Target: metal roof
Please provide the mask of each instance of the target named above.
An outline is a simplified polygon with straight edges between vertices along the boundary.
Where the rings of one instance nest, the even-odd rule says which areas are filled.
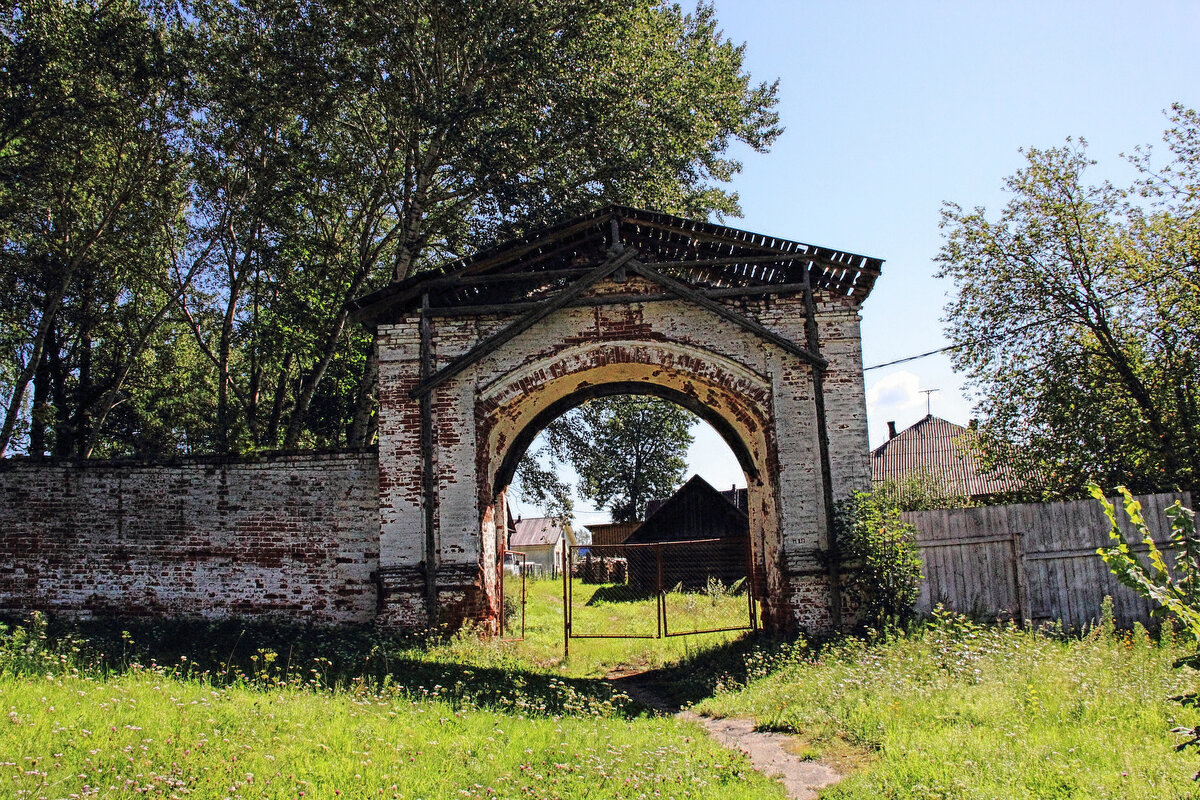
[[[596,523],[586,526],[592,536],[591,545],[615,545],[624,543],[633,532],[642,524],[641,520],[616,523]]]
[[[871,456],[872,480],[877,485],[889,479],[899,481],[909,474],[922,469],[943,480],[968,497],[980,497],[1017,491],[1025,487],[1025,483],[1007,464],[990,471],[985,471],[972,444],[978,435],[972,430],[932,415],[927,416],[873,450]]]
[[[352,317],[369,324],[416,309],[427,294],[431,308],[478,307],[535,302],[552,295],[606,259],[614,246],[634,248],[640,261],[690,286],[713,290],[753,290],[757,293],[798,292],[807,277],[813,286],[861,301],[868,295],[881,270],[883,260],[656,212],[612,205],[401,280],[349,303]]]
[[[567,530],[560,520],[553,518],[529,518],[517,520],[514,531],[510,538],[509,546],[513,548],[544,545],[555,545]]]

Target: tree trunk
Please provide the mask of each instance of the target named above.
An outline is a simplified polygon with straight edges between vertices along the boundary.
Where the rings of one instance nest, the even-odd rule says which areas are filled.
[[[368,350],[364,373],[358,387],[354,414],[348,440],[349,447],[363,447],[370,443],[373,429],[372,421],[376,419],[376,406],[375,399],[378,393],[378,379],[379,375],[377,346],[373,342]]]
[[[29,360],[13,382],[13,388],[3,423],[0,427],[0,458],[4,457],[7,451],[20,414],[25,392],[41,360],[46,341],[70,280],[72,270],[66,269],[64,273],[58,289],[54,297],[48,299],[36,332]]]

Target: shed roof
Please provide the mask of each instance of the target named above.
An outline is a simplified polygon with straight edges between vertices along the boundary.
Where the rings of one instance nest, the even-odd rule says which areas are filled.
[[[633,543],[672,541],[683,539],[703,539],[743,534],[748,530],[748,514],[738,507],[728,493],[718,491],[699,475],[695,475],[648,513],[645,521],[626,541]]]
[[[985,471],[973,446],[977,436],[975,431],[930,414],[873,450],[871,455],[872,481],[877,484],[890,480],[901,480],[910,473],[923,469],[941,478],[969,497],[981,497],[1012,492],[1024,488],[1025,483],[1007,464]]]
[[[636,248],[639,260],[690,286],[713,290],[751,290],[757,293],[798,292],[807,274],[813,286],[862,301],[871,290],[884,262],[880,259],[660,213],[616,205],[611,205],[420,273],[350,302],[349,307],[355,319],[370,323],[415,309],[427,293],[431,308],[451,308],[534,302],[549,297],[585,273],[587,266],[602,263],[613,246]]]
[[[555,545],[559,540],[569,529],[556,518],[528,518],[517,520],[514,531],[510,538],[509,546],[514,548],[521,547],[549,545]]]

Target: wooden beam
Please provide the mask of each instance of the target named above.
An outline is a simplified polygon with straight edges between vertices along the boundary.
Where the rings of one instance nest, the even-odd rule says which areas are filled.
[[[633,260],[639,252],[629,249],[611,258],[603,264],[590,271],[587,275],[552,298],[544,302],[520,319],[476,345],[469,351],[433,375],[425,379],[409,395],[414,398],[427,395],[432,389],[466,369],[554,312],[566,306],[593,285]]]
[[[429,290],[455,289],[509,282],[533,282],[539,280],[551,280],[562,278],[583,277],[595,267],[571,268],[528,272],[492,273],[481,275],[458,275],[432,279],[422,286]]]
[[[733,266],[743,264],[774,263],[782,263],[794,261],[806,262],[820,258],[812,254],[795,253],[764,256],[736,257],[728,257],[705,259],[650,262],[644,262],[657,269],[723,266]]]
[[[841,554],[837,536],[836,510],[832,486],[832,471],[824,391],[825,368],[812,370],[814,408],[822,483],[822,498],[826,519],[827,540],[829,544],[830,556],[827,566],[831,592],[831,616],[834,629],[840,632],[842,627]],[[819,332],[816,319],[815,304],[811,284],[804,291],[806,340],[810,350],[820,353]],[[806,284],[810,280],[806,272]]]
[[[629,265],[629,270],[662,286],[679,297],[709,310],[719,316],[794,355],[814,366],[824,369],[829,363],[820,356],[802,347],[793,341],[774,332],[757,322],[736,312],[724,305],[705,296],[700,292],[633,259]]]
[[[436,317],[455,317],[494,314],[509,314],[525,312],[540,306],[545,301],[517,301],[510,303],[432,307],[429,313]],[[804,291],[804,284],[788,283],[696,290],[702,295],[709,298],[730,298],[796,294]],[[568,303],[566,307],[584,307],[669,301],[677,301],[681,299],[676,293],[662,292],[653,294],[636,294],[630,293],[597,295],[581,297]]]
[[[430,629],[437,625],[437,558],[435,528],[437,496],[433,464],[434,431],[432,405],[432,396],[427,393],[419,397],[419,411],[420,415],[424,536],[424,569],[427,619]],[[422,311],[419,323],[420,343],[420,374],[423,381],[431,373],[433,364],[431,319],[427,312],[429,305],[428,293],[423,293],[421,299]]]

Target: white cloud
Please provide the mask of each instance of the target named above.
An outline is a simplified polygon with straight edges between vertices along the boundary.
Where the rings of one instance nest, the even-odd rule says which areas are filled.
[[[925,405],[925,397],[918,392],[920,385],[918,375],[902,370],[887,375],[875,382],[867,389],[866,398],[869,417],[878,418],[884,415],[916,409]]]

